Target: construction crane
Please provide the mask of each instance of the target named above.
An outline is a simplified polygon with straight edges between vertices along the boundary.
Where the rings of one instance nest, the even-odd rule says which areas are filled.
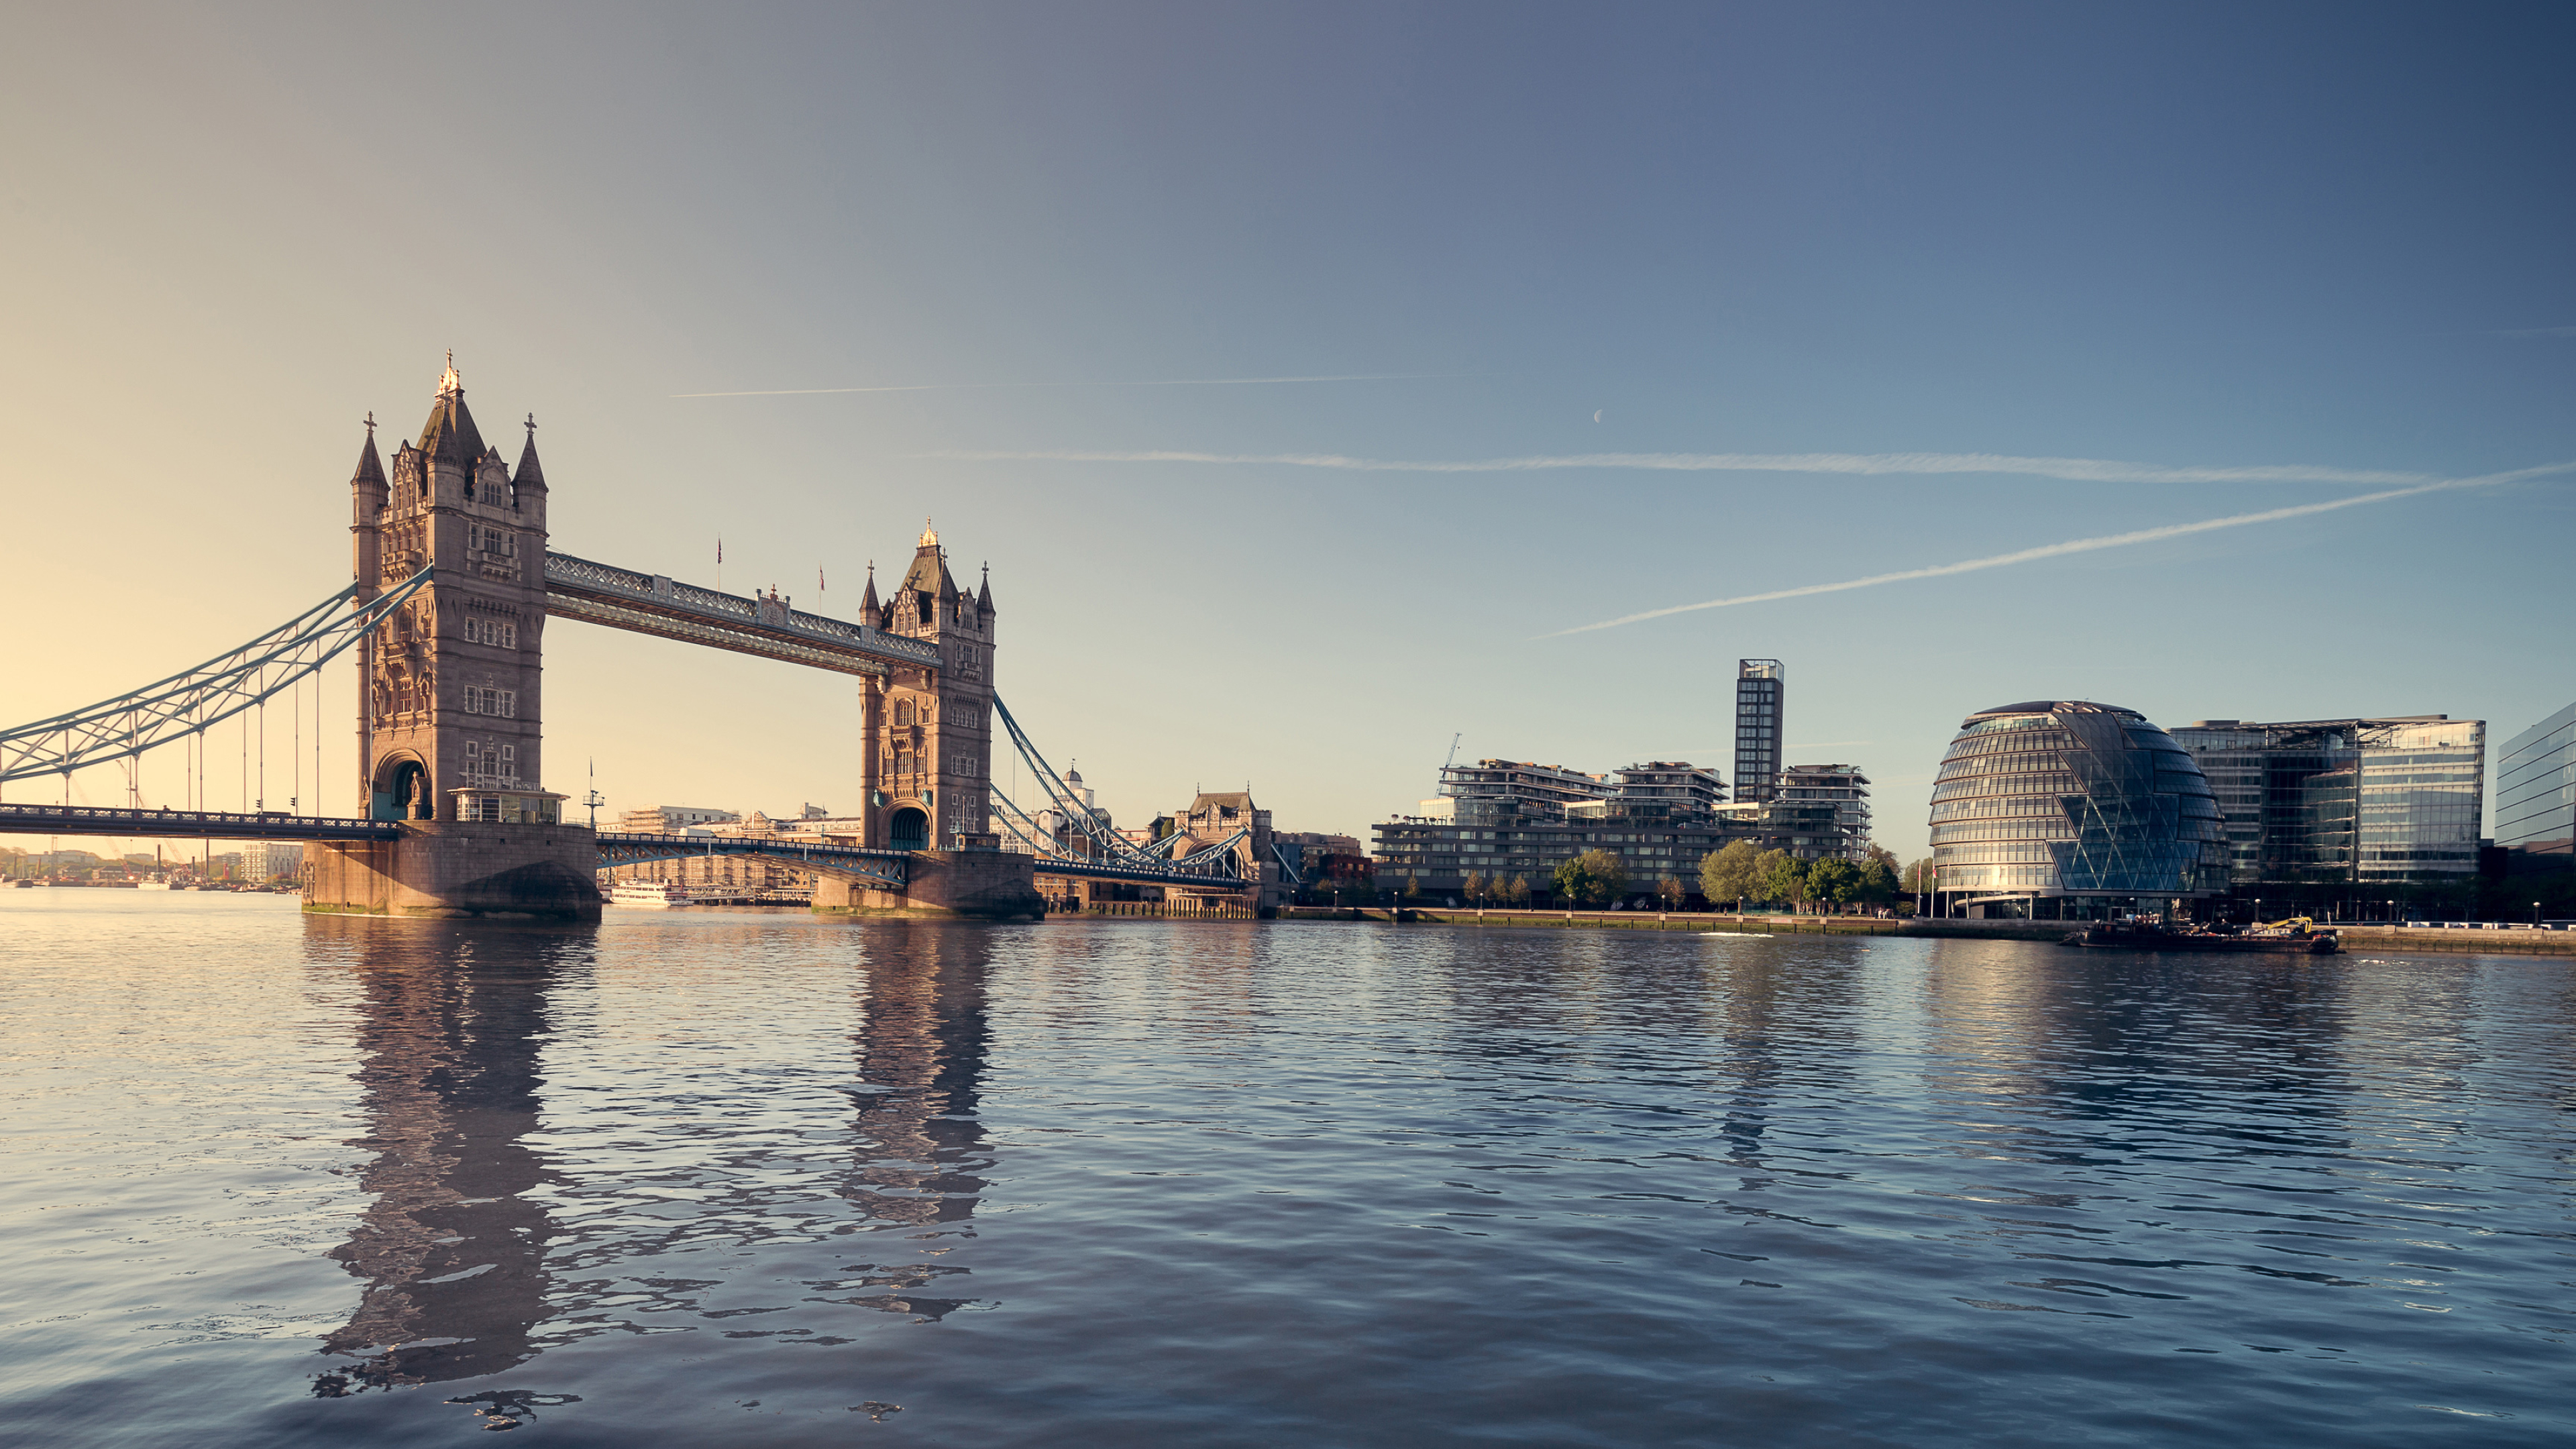
[[[1444,773],[1454,762],[1455,756],[1460,743],[1463,738],[1463,732],[1453,734],[1453,741],[1442,767]]]

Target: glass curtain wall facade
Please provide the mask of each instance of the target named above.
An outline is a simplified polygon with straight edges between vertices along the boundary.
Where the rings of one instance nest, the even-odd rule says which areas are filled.
[[[1785,682],[1781,662],[1775,659],[1740,659],[1735,727],[1735,797],[1739,802],[1763,801],[1775,798],[1781,758]]]
[[[2495,842],[2499,846],[2537,856],[2556,856],[2555,866],[2564,868],[2576,854],[2576,704],[2572,704],[2508,741],[2499,757]]]
[[[2228,881],[2240,889],[2265,883],[2362,885],[2468,877],[2475,872],[2482,816],[2483,722],[2431,716],[2272,722],[2201,720],[2172,733],[2199,763],[2225,816]]]
[[[1986,910],[2016,901],[2031,915],[2064,918],[2161,907],[2165,902],[2209,894],[2222,887],[2226,857],[2221,813],[2199,765],[2166,732],[2132,710],[2081,700],[2005,705],[1969,716],[1946,752],[1934,785],[1930,822],[1937,891],[1943,910]]]
[[[2367,721],[2359,767],[2358,878],[2363,883],[2474,878],[2483,829],[2484,721]]]

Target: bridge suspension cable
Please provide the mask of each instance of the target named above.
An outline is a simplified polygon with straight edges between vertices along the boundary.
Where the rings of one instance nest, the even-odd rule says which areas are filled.
[[[993,705],[1016,749],[1054,808],[1102,852],[1100,859],[1160,872],[1207,873],[1201,869],[1227,859],[1250,832],[1242,827],[1229,836],[1186,857],[1174,858],[1134,844],[1097,815],[1055,772],[997,695]],[[1032,818],[997,789],[987,786],[987,796],[1004,807],[1006,828],[1041,855],[1059,855],[1064,852]]]
[[[425,568],[394,588],[360,604],[354,583],[257,638],[197,666],[85,708],[0,731],[0,782],[69,773],[90,765],[132,758],[169,741],[194,739],[196,746],[195,776],[202,805],[205,732],[214,725],[259,709],[268,699],[316,673],[402,606],[429,581],[432,571]],[[250,796],[249,763],[245,747],[243,792]]]

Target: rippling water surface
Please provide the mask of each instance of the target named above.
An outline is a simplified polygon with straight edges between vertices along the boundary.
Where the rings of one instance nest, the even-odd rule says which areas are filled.
[[[601,928],[550,930],[302,917],[285,898],[0,891],[8,1151],[0,1434],[25,1445],[437,1444],[496,1429],[563,1444],[885,1445],[2565,1443],[2576,1386],[2569,964],[2504,957],[2199,960],[1987,943],[1060,920],[1022,928],[857,925],[770,914],[615,913]]]

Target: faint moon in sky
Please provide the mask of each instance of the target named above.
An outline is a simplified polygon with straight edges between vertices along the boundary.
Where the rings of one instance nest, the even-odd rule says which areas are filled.
[[[1603,410],[1597,409],[1593,415],[1593,421],[1597,423],[1601,422]]]

